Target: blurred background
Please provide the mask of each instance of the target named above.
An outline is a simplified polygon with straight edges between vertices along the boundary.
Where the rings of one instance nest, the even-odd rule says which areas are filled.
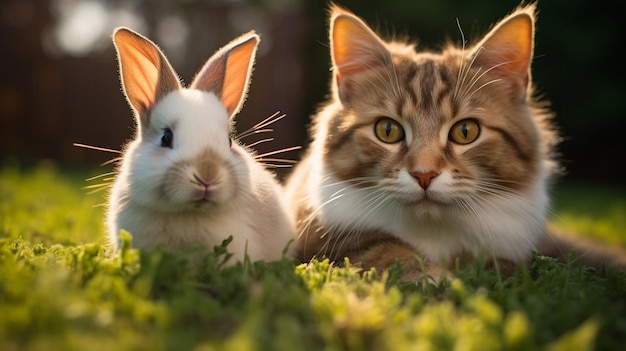
[[[197,70],[214,51],[243,32],[255,29],[262,37],[249,97],[237,120],[239,130],[243,130],[277,111],[288,114],[286,118],[274,125],[276,142],[260,145],[260,151],[307,144],[306,125],[327,93],[330,78],[327,30],[327,1],[308,0],[0,0],[0,161],[15,158],[27,160],[52,159],[63,165],[92,167],[112,158],[114,154],[74,147],[73,142],[118,149],[134,134],[132,115],[120,89],[115,53],[111,43],[112,29],[122,25],[133,28],[159,44],[185,82],[189,82]],[[540,0],[533,76],[540,93],[551,102],[564,140],[560,148],[563,164],[567,171],[566,180],[622,185],[626,179],[625,132],[626,65],[622,47],[624,43],[623,17],[626,12],[626,2],[612,1],[592,2],[588,1]],[[353,11],[384,35],[410,36],[424,48],[436,48],[447,39],[461,43],[457,19],[470,43],[474,43],[496,22],[520,4],[518,0],[387,0],[383,1],[337,0],[339,4]],[[291,159],[298,159],[298,151],[282,155]]]

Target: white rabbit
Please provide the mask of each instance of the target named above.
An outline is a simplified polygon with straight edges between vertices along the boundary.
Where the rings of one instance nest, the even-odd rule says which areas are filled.
[[[281,189],[273,174],[256,161],[250,150],[230,138],[233,134],[233,117],[239,111],[246,95],[259,37],[253,32],[242,35],[215,53],[204,65],[188,88],[183,88],[176,73],[164,55],[155,44],[146,38],[126,28],[118,28],[112,35],[117,52],[123,91],[134,113],[137,126],[136,137],[127,145],[109,198],[107,220],[110,239],[117,248],[119,244],[119,230],[124,229],[133,234],[133,246],[139,248],[151,248],[161,244],[173,252],[201,246],[203,252],[210,252],[225,239],[232,235],[233,240],[228,247],[238,261],[246,254],[253,260],[280,260],[283,251],[295,233],[293,221],[281,197]]]

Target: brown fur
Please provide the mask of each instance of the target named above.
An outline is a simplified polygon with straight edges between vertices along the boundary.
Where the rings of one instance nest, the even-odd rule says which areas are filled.
[[[385,43],[359,18],[335,6],[331,12],[331,52],[334,68],[331,99],[314,118],[313,144],[286,184],[287,195],[296,216],[299,238],[295,245],[298,257],[305,262],[313,257],[324,256],[341,263],[345,257],[364,268],[386,269],[398,260],[404,267],[404,280],[416,280],[424,274],[437,278],[448,274],[446,270],[457,263],[470,264],[485,258],[486,264],[509,274],[519,265],[528,263],[534,250],[545,244],[545,222],[548,203],[545,186],[557,170],[552,151],[558,137],[550,123],[551,114],[535,96],[530,76],[534,30],[534,5],[529,5],[508,16],[472,48],[449,47],[440,52],[416,52],[413,46],[397,42]],[[475,140],[464,146],[450,140],[448,134],[454,124],[466,119],[477,122],[481,130]],[[396,144],[376,139],[374,127],[381,118],[390,118],[402,126],[406,137]],[[500,204],[519,213],[511,218],[519,228],[507,233],[506,222],[499,223],[500,211],[489,204]],[[396,224],[384,216],[405,216],[398,219],[420,223],[416,228],[390,229]],[[446,200],[437,199],[436,191],[448,194]],[[326,195],[337,183],[345,187]],[[366,194],[351,200],[344,197],[360,193]],[[414,177],[414,185],[402,179]],[[515,208],[517,201],[528,208]],[[551,243],[567,252],[559,243]],[[419,199],[421,192],[427,200]]]

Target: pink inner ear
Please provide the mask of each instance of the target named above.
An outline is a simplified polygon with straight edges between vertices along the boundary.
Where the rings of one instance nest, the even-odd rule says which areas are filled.
[[[377,35],[363,22],[355,16],[337,9],[331,20],[331,53],[333,62],[335,81],[340,99],[344,102],[349,101],[353,93],[350,76],[351,77],[362,72],[391,64],[391,55]]]
[[[126,92],[134,105],[141,105],[146,110],[155,104],[156,96],[156,83],[158,80],[158,70],[144,57],[132,58],[137,62],[144,62],[146,63],[132,64],[127,64],[128,69],[123,70],[124,80],[126,83]]]
[[[529,80],[529,71],[533,53],[533,21],[529,14],[523,13],[515,15],[505,20],[490,32],[482,42],[478,45],[478,49],[476,63],[506,79],[521,80],[525,88]]]
[[[165,57],[154,43],[143,37],[127,29],[119,29],[114,34],[114,41],[118,54],[123,87],[126,95],[131,105],[140,115],[144,115],[161,97],[172,91],[180,88],[180,83],[176,74]]]
[[[230,53],[227,60],[223,89],[221,98],[230,116],[233,116],[239,109],[244,99],[247,92],[251,70],[253,63],[253,56],[255,53],[258,42],[255,37],[255,40],[249,40],[234,48]]]
[[[331,47],[333,60],[336,70],[337,77],[343,76],[347,76],[388,63],[390,60],[389,54],[380,39],[361,21],[357,18],[353,16],[345,14],[339,14],[332,20]]]
[[[234,40],[216,52],[205,64],[194,79],[190,88],[202,90],[216,94],[220,98],[226,109],[228,114],[231,118],[237,113],[243,102],[247,91],[257,46],[259,42],[259,37],[252,31]]]
[[[222,90],[226,67],[227,54],[219,56],[219,55],[214,56],[209,59],[198,73],[192,82],[190,88],[213,93],[220,97]]]

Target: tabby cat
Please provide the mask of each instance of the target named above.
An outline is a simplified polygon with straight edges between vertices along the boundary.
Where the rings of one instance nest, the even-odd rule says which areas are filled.
[[[414,46],[401,42],[384,42],[362,19],[334,5],[330,12],[330,47],[333,67],[332,96],[315,117],[312,132],[313,141],[306,155],[287,180],[286,195],[297,215],[299,236],[295,246],[299,259],[307,261],[314,257],[327,257],[340,264],[345,257],[365,268],[386,269],[398,260],[404,267],[404,280],[421,279],[423,272],[432,277],[445,276],[452,265],[474,262],[480,259],[506,272],[529,261],[533,252],[546,243],[554,244],[552,237],[546,240],[546,219],[550,203],[548,185],[558,169],[552,153],[558,137],[550,124],[551,113],[535,95],[530,72],[534,42],[535,5],[519,8],[500,22],[472,48],[447,46],[440,52],[416,51]],[[555,252],[559,254],[558,245],[552,245]]]

